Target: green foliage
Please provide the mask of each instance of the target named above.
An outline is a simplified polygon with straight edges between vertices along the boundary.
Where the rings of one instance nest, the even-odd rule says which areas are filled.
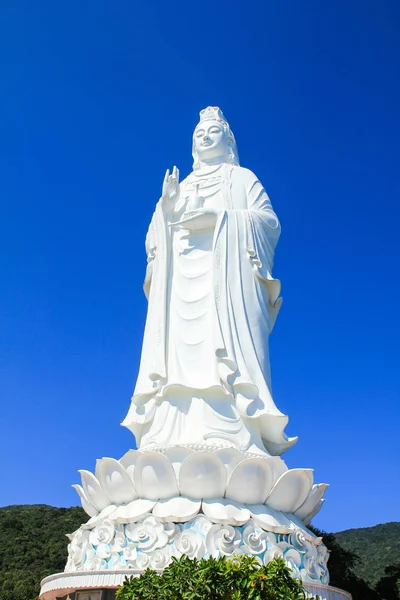
[[[118,600],[305,600],[306,596],[301,582],[293,578],[289,569],[283,559],[278,558],[262,567],[253,556],[240,556],[229,560],[224,557],[196,560],[183,556],[179,560],[175,559],[160,575],[149,569],[141,576],[128,578],[122,587],[118,589],[116,596]]]
[[[88,517],[80,507],[67,508],[56,508],[44,505],[23,505],[0,508],[0,600],[33,600],[38,596],[41,579],[50,574],[63,571],[66,563],[68,541],[65,534],[74,532]]]
[[[382,562],[396,559],[397,550],[400,545],[400,523],[390,523],[369,528],[349,530],[338,534],[329,534],[312,527],[309,528],[317,535],[321,536],[330,553],[329,563],[330,585],[343,589],[351,593],[354,600],[400,600],[400,564],[382,566]],[[342,534],[345,534],[346,546],[342,543]],[[376,565],[371,560],[371,556],[375,557]],[[357,549],[361,556],[351,549]],[[377,581],[375,587],[370,584]],[[384,573],[378,581],[380,573]],[[359,576],[360,572],[365,578]]]
[[[312,527],[309,528],[317,535],[323,537],[323,541],[330,552],[330,556],[328,565],[330,576],[330,585],[342,589],[351,593],[353,600],[380,600],[379,594],[362,579],[355,574],[356,567],[359,561],[358,557],[354,552],[342,548],[338,542],[335,534],[329,534]]]
[[[385,576],[385,567],[400,563],[400,522],[391,522],[389,523],[377,525],[373,527],[347,530],[335,534],[336,539],[342,548],[347,550],[357,555],[359,559],[354,569],[357,575],[373,586],[377,584],[380,579]]]
[[[385,568],[385,574],[379,581],[376,588],[382,599],[387,600],[400,600],[400,563],[398,564],[389,566]]]

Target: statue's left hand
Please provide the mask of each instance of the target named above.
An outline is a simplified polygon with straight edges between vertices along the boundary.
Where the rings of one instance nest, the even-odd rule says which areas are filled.
[[[175,226],[192,231],[203,230],[209,230],[214,228],[218,217],[218,212],[216,209],[208,208],[201,208],[194,210],[185,212],[184,217],[179,221],[170,223],[170,226]]]

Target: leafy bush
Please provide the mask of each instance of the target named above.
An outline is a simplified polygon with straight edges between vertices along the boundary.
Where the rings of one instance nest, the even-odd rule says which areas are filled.
[[[376,588],[383,599],[388,600],[398,600],[400,597],[400,563],[398,564],[389,566],[385,568],[385,574],[379,581]]]
[[[150,569],[139,577],[129,577],[116,594],[117,600],[305,600],[306,596],[305,591],[300,581],[293,578],[289,569],[283,559],[278,558],[261,567],[254,557],[244,555],[229,560],[224,557],[216,559],[212,558],[197,560],[183,556],[178,560],[174,558],[172,563],[160,574]]]

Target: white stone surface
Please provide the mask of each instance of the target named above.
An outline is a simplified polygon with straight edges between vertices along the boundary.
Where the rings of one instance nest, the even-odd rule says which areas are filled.
[[[257,510],[259,522],[284,523],[284,517],[277,514],[296,513],[296,517],[307,524],[319,506],[328,484],[313,485],[313,471],[309,469],[296,469],[288,470],[282,459],[275,457],[250,455],[233,450],[205,450],[184,452],[184,448],[177,447],[173,453],[169,448],[165,453],[150,451],[131,450],[119,461],[104,458],[97,461],[96,470],[99,479],[87,470],[81,471],[82,486],[73,486],[78,490],[83,507],[92,518],[86,526],[108,516],[120,522],[134,521],[151,511],[161,518],[181,522],[189,519],[200,511],[201,501],[206,501],[207,510],[212,514],[211,502],[224,498],[225,505],[244,509],[248,504],[263,507]],[[223,506],[219,505],[214,511],[223,511]],[[126,487],[120,485],[128,479]],[[231,524],[237,525],[234,519]]]
[[[173,557],[187,556],[191,558],[232,556],[243,554],[253,554],[262,565],[279,556],[284,559],[295,576],[306,582],[327,584],[329,580],[327,566],[328,552],[321,539],[286,515],[287,527],[279,532],[266,530],[252,514],[251,507],[246,507],[221,499],[203,502],[203,512],[184,522],[169,522],[153,514],[148,514],[135,522],[121,523],[114,520],[112,514],[92,524],[92,530],[82,527],[70,536],[66,572],[138,569],[152,568],[161,569],[169,565]]]
[[[287,438],[284,432],[288,419],[275,405],[271,392],[268,340],[280,307],[280,282],[272,277],[274,252],[280,233],[280,225],[267,194],[254,173],[240,166],[234,136],[219,108],[209,107],[203,111],[193,136],[194,170],[180,184],[178,169],[166,174],[161,198],[156,207],[146,239],[148,264],[144,288],[149,302],[139,374],[129,412],[123,423],[134,433],[139,449],[147,449],[190,444],[237,448],[242,451],[280,455],[295,442],[296,438]]]

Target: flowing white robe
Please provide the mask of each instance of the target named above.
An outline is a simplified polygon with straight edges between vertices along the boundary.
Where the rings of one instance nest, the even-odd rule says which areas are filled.
[[[180,200],[173,215],[166,216],[158,203],[146,239],[148,268],[144,285],[149,304],[139,373],[130,409],[123,423],[134,433],[140,449],[162,448],[179,445],[224,447],[233,446],[243,451],[281,454],[295,442],[296,438],[288,439],[283,431],[289,418],[278,410],[271,395],[268,337],[273,327],[280,305],[280,282],[272,277],[273,255],[280,233],[280,226],[265,190],[252,172],[241,167],[225,164],[196,171],[181,183]],[[183,217],[187,203],[195,195],[205,198],[203,206],[216,208],[219,214],[215,228],[207,231],[190,231],[170,225]]]

